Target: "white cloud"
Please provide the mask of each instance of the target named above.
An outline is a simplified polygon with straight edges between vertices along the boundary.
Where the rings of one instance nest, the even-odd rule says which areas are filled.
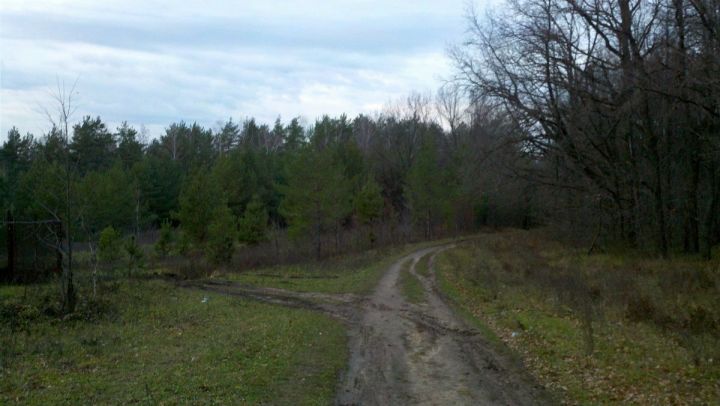
[[[39,135],[49,127],[37,106],[51,102],[47,92],[59,77],[71,82],[79,76],[80,107],[76,119],[86,114],[99,115],[113,127],[125,120],[136,126],[144,124],[155,137],[171,122],[183,120],[213,127],[219,119],[253,117],[270,122],[280,114],[285,120],[301,114],[311,120],[324,114],[356,114],[378,110],[386,102],[416,91],[435,90],[451,68],[443,50],[447,44],[462,40],[464,0],[442,2],[357,0],[345,2],[306,1],[180,2],[148,1],[44,1],[4,0],[0,8],[0,138],[12,125]]]

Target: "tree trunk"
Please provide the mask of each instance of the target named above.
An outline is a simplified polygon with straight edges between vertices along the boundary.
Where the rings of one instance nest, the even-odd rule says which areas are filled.
[[[690,171],[686,193],[687,202],[685,220],[684,251],[692,253],[699,253],[699,221],[698,194],[700,178],[700,148],[698,134],[691,129],[686,132],[687,142],[685,149]],[[675,27],[677,34],[677,41],[678,71],[676,76],[682,100],[687,99],[687,61],[685,7],[685,0],[674,0],[673,5],[675,13]],[[682,125],[688,127],[692,121],[688,102],[682,102]]]
[[[703,233],[702,255],[704,259],[708,260],[712,259],[712,249],[714,241],[715,228],[715,224],[717,220],[717,213],[720,208],[720,187],[715,170],[714,165],[711,165],[710,172],[711,189],[712,193],[711,200],[703,222]]]
[[[76,300],[76,294],[74,286],[72,265],[73,251],[73,245],[71,229],[72,220],[71,215],[71,208],[72,204],[71,199],[71,172],[70,155],[69,148],[66,152],[66,169],[65,224],[65,241],[66,245],[65,254],[66,259],[63,271],[63,311],[67,314],[71,313],[75,310]],[[67,133],[68,129],[66,124],[65,133],[66,131],[66,149],[67,147]]]

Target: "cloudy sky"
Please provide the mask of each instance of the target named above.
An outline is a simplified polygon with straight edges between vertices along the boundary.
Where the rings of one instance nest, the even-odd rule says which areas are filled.
[[[0,11],[0,138],[13,126],[40,135],[49,129],[41,109],[52,105],[49,93],[58,79],[70,84],[77,79],[79,107],[75,120],[86,114],[99,115],[113,127],[125,119],[134,126],[144,125],[152,137],[158,136],[169,123],[182,120],[215,127],[218,121],[232,117],[239,121],[251,115],[266,123],[280,115],[285,119],[300,115],[311,121],[323,114],[376,112],[388,101],[397,99],[413,91],[434,91],[452,70],[445,49],[463,38],[467,0],[401,0],[305,1],[269,0],[223,1],[91,0],[1,0]]]

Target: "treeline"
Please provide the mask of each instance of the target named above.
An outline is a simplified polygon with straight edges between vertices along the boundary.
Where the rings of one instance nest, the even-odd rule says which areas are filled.
[[[97,116],[72,123],[72,92],[58,87],[50,132],[38,137],[11,129],[2,148],[1,196],[4,212],[21,221],[51,220],[61,224],[62,234],[50,239],[63,255],[63,271],[71,274],[73,241],[96,242],[107,228],[128,236],[162,228],[161,241],[174,233],[179,251],[199,253],[217,263],[228,262],[241,244],[245,253],[259,246],[274,246],[276,258],[281,244],[302,247],[305,256],[319,257],[348,250],[467,232],[484,225],[532,226],[542,224],[558,224],[566,235],[593,248],[615,242],[668,255],[677,250],[709,257],[720,238],[720,3],[716,0],[611,1],[552,0],[512,0],[500,12],[484,17],[469,15],[469,40],[452,51],[458,74],[433,96],[415,94],[374,116],[324,117],[306,125],[299,118],[267,125],[248,119],[241,123],[230,120],[215,129],[180,122],[169,125],[160,137],[144,143],[142,134],[125,123],[113,131]]]
[[[230,120],[214,130],[181,122],[169,125],[161,136],[144,144],[138,131],[125,123],[113,131],[98,117],[85,117],[65,131],[62,119],[40,138],[11,129],[2,148],[2,200],[4,212],[11,211],[14,220],[59,220],[71,233],[55,236],[56,245],[71,254],[70,241],[93,244],[107,227],[127,236],[146,230],[169,229],[179,231],[178,245],[201,251],[215,262],[228,262],[239,243],[251,248],[262,244],[275,244],[286,235],[298,244],[312,247],[306,254],[320,257],[345,250],[467,232],[486,224],[528,225],[538,220],[531,218],[530,199],[523,196],[528,188],[498,175],[487,156],[504,153],[496,144],[510,125],[508,118],[478,108],[469,120],[459,120],[461,94],[443,91],[437,99],[415,94],[374,117],[362,115],[351,120],[344,116],[333,118],[326,116],[306,126],[297,117],[284,124],[279,118],[272,126],[248,119],[241,123]],[[520,151],[504,148],[506,156],[520,155]]]
[[[460,73],[458,79],[476,100],[483,100],[509,116],[520,130],[513,135],[525,153],[533,157],[532,165],[516,168],[518,175],[528,177],[545,191],[546,214],[568,224],[568,229],[626,242],[635,247],[651,248],[665,256],[676,250],[710,257],[712,247],[720,241],[720,7],[718,0],[511,0],[502,11],[483,18],[471,14],[469,42],[453,51]]]

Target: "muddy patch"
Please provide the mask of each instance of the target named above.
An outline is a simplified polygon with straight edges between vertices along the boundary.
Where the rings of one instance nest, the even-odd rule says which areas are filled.
[[[336,400],[337,405],[382,405],[389,404],[468,405],[496,404],[505,405],[535,405],[552,403],[548,396],[516,362],[498,354],[480,333],[457,318],[438,293],[432,272],[426,277],[416,272],[415,267],[420,258],[429,253],[438,253],[442,248],[435,247],[418,251],[398,261],[388,270],[367,302],[363,304],[362,315],[352,330],[350,344],[351,350],[350,363]],[[397,288],[397,280],[404,261],[413,261],[409,271],[420,280],[426,293],[426,304],[409,304]]]
[[[500,353],[478,332],[456,316],[440,295],[432,271],[424,276],[415,271],[418,260],[427,254],[431,254],[430,260],[446,246],[419,250],[397,261],[384,274],[373,293],[367,297],[350,294],[334,294],[290,291],[276,288],[259,288],[226,281],[214,280],[183,282],[183,286],[247,298],[273,304],[319,311],[341,320],[348,325],[350,354],[348,369],[343,375],[336,397],[336,405],[394,405],[413,404],[436,405],[541,405],[554,403],[546,392],[524,370],[518,361]],[[404,262],[411,261],[410,272],[419,279],[426,294],[426,302],[419,304],[408,303],[396,285]]]

